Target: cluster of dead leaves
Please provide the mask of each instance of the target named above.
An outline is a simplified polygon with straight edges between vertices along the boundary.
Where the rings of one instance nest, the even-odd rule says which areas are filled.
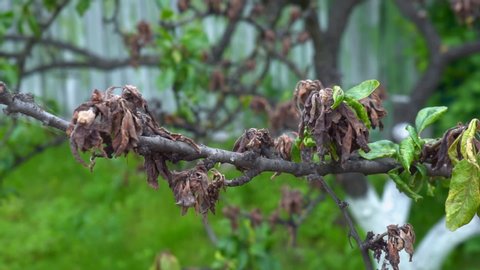
[[[297,129],[300,119],[300,114],[295,105],[294,101],[292,100],[285,102],[276,104],[275,106],[271,106],[266,98],[258,96],[254,96],[250,103],[250,107],[254,112],[259,113],[266,113],[268,117],[271,132],[274,134],[279,134],[285,131],[292,131]]]
[[[260,129],[250,128],[243,133],[241,137],[237,139],[234,145],[233,150],[235,152],[241,153],[249,151],[259,154],[263,156],[270,156],[271,152],[271,149],[274,145],[274,141],[271,137],[267,129]]]
[[[302,140],[305,136],[310,136],[314,139],[318,156],[323,160],[326,155],[330,155],[334,160],[339,158],[342,162],[346,161],[354,151],[361,149],[368,153],[369,149],[368,144],[369,131],[364,121],[361,120],[354,109],[345,102],[341,102],[336,108],[332,108],[334,101],[332,88],[324,88],[320,81],[303,80],[298,83],[294,93],[294,100],[298,108],[301,112],[301,120],[299,128],[299,136]],[[368,120],[373,128],[383,126],[381,120],[386,114],[379,94],[374,92],[369,96],[360,100],[358,105],[364,107],[367,113]]]
[[[212,180],[209,179],[206,167],[202,165],[199,165],[187,171],[177,172],[173,172],[171,180],[168,182],[174,194],[177,205],[181,206],[183,215],[187,212],[188,208],[193,207],[198,214],[206,215],[210,209],[211,213],[215,213],[215,205],[219,198],[220,189],[224,188],[225,178],[226,177],[214,169]]]
[[[79,162],[87,166],[79,155],[79,150],[83,152],[90,150],[94,150],[94,156],[100,156],[108,158],[125,154],[137,147],[140,138],[144,133],[164,135],[168,136],[168,132],[164,131],[160,132],[156,123],[149,111],[145,101],[136,87],[129,85],[122,87],[122,95],[112,94],[116,87],[112,87],[103,92],[95,89],[90,100],[82,104],[74,110],[73,117],[67,130],[67,134],[70,138],[71,149],[74,156]]]
[[[192,140],[180,134],[172,133],[158,125],[148,108],[147,104],[135,86],[127,85],[123,87],[120,95],[114,94],[115,87],[111,87],[104,92],[95,89],[90,100],[82,104],[74,110],[73,117],[66,133],[70,138],[70,144],[73,155],[83,165],[93,168],[95,157],[101,157],[110,158],[126,154],[131,151],[143,155],[145,161],[144,165],[148,184],[154,188],[158,188],[158,175],[167,180],[175,196],[177,204],[181,206],[184,212],[190,207],[194,207],[198,213],[205,214],[208,210],[215,212],[215,203],[218,199],[219,191],[224,187],[224,176],[214,170],[211,182],[207,176],[207,171],[205,167],[200,165],[190,170],[182,172],[171,172],[167,166],[167,161],[176,162],[183,158],[175,153],[167,153],[148,151],[141,151],[138,146],[140,136],[160,136],[169,140],[185,142],[199,152],[199,146]],[[92,157],[89,165],[80,157],[79,151],[92,151]]]
[[[387,262],[391,265],[394,270],[399,270],[400,259],[399,252],[403,250],[410,255],[409,261],[411,262],[414,251],[415,233],[412,224],[406,224],[400,227],[397,225],[388,225],[386,234],[376,236],[371,232],[367,232],[366,246],[374,252],[374,258],[379,262],[383,254],[385,254],[385,259],[381,269],[387,269]],[[387,240],[382,239],[387,235]]]
[[[249,152],[254,153],[260,156],[271,157],[278,157],[285,160],[291,160],[291,151],[294,139],[295,134],[287,135],[289,134],[283,134],[274,140],[270,135],[268,129],[260,129],[250,128],[243,133],[236,141],[232,151],[240,153]]]
[[[426,143],[422,149],[420,160],[420,162],[427,162],[432,164],[432,169],[439,170],[445,168],[449,171],[453,168],[452,160],[461,160],[469,157],[469,153],[478,153],[480,150],[480,141],[475,135],[468,136],[469,125],[458,124],[456,127],[451,128],[446,131],[440,140],[435,141],[432,143]],[[474,126],[474,132],[478,129]],[[475,125],[476,121],[472,124]],[[474,161],[475,157],[473,157]]]
[[[130,55],[131,59],[131,66],[138,66],[138,62],[140,57],[140,53],[142,49],[149,44],[151,44],[153,40],[153,34],[150,26],[146,21],[142,21],[137,24],[137,31],[136,33],[124,35],[124,43],[129,50]]]

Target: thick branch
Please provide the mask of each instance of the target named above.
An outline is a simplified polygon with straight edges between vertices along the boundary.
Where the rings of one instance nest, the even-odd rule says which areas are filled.
[[[415,7],[415,1],[409,0],[395,0],[396,4],[400,11],[407,19],[413,23],[424,39],[429,52],[429,63],[426,70],[416,83],[411,93],[411,100],[406,111],[403,105],[395,114],[396,122],[412,122],[417,111],[424,106],[428,99],[436,89],[440,82],[440,79],[445,68],[449,62],[480,52],[480,42],[478,41],[468,43],[449,49],[445,52],[442,52],[442,41],[440,37],[425,11],[420,10]]]
[[[260,157],[252,154],[250,152],[240,153],[214,148],[202,145],[197,149],[192,148],[192,146],[183,142],[171,140],[159,136],[153,137],[149,137],[141,136],[139,142],[139,153],[148,153],[154,151],[170,153],[175,153],[181,156],[183,160],[189,161],[206,158],[213,162],[228,163],[240,168],[252,171],[246,175],[251,178],[255,176],[252,172],[258,173],[267,171],[288,173],[297,176],[304,176],[312,174],[322,175],[355,172],[366,174],[374,174],[385,173],[400,166],[394,159],[381,159],[372,161],[359,159],[355,160],[349,160],[342,164],[334,162],[321,162],[317,164],[303,163],[297,163],[275,158]],[[4,84],[0,82],[0,103],[7,106],[5,110],[8,113],[20,113],[31,117],[40,121],[45,125],[64,131],[68,128],[69,122],[47,112],[38,106],[28,95],[22,94],[13,95],[8,92]],[[429,174],[433,176],[449,176],[450,173],[446,170],[434,171],[426,164],[429,169]],[[245,182],[249,182],[248,178]]]
[[[38,66],[28,70],[24,72],[24,76],[28,76],[40,72],[44,72],[53,69],[65,69],[63,68],[74,69],[85,68],[102,70],[104,71],[108,71],[120,68],[128,67],[132,67],[132,62],[130,58],[122,59],[106,59],[98,57],[99,58],[90,58],[84,61],[74,61],[54,62],[47,64]],[[142,66],[157,67],[159,62],[159,58],[155,56],[146,56],[138,58],[137,65]]]

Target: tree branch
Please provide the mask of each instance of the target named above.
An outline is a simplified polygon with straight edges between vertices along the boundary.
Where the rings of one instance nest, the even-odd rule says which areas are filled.
[[[130,67],[132,66],[132,62],[130,58],[120,59],[106,59],[99,57],[91,58],[84,61],[75,61],[53,62],[48,64],[37,66],[25,71],[23,75],[25,76],[29,76],[39,72],[44,72],[53,69],[62,69],[66,68],[71,69],[79,69],[84,68],[95,69],[99,70],[108,71],[120,68]],[[140,66],[157,67],[160,60],[160,58],[156,56],[143,56],[138,59],[137,64]]]
[[[234,152],[202,145],[197,149],[186,143],[167,139],[159,136],[151,137],[142,136],[139,139],[138,149],[140,153],[149,153],[154,151],[179,154],[184,161],[189,161],[207,158],[212,162],[227,163],[243,169],[247,171],[245,178],[238,179],[230,184],[235,187],[235,183],[245,183],[249,181],[248,177],[252,178],[257,174],[261,172],[278,172],[287,173],[297,176],[304,176],[312,174],[317,174],[321,176],[329,174],[336,174],[352,172],[358,172],[366,175],[373,174],[385,173],[395,168],[402,167],[395,160],[391,159],[368,160],[358,159],[351,159],[342,164],[337,162],[321,162],[314,164],[303,162],[297,163],[275,158],[270,158],[259,156],[252,156],[251,152],[241,153]],[[8,114],[13,113],[20,113],[31,117],[42,122],[45,125],[64,131],[68,128],[69,122],[45,111],[41,107],[37,105],[29,95],[25,94],[18,94],[12,95],[6,88],[5,84],[0,82],[0,104],[7,105],[4,111]],[[443,170],[438,170],[434,171],[429,164],[424,164],[427,166],[429,175],[434,176],[449,176],[450,172]]]
[[[433,93],[439,84],[441,76],[448,63],[461,58],[480,52],[480,41],[471,42],[449,49],[445,52],[442,52],[442,40],[428,16],[423,10],[418,10],[415,6],[415,1],[409,0],[395,0],[396,4],[403,16],[413,23],[424,39],[429,52],[429,62],[426,70],[418,80],[411,92],[411,100],[408,107],[402,106],[395,112],[396,122],[412,122],[417,111],[424,106],[428,99]]]

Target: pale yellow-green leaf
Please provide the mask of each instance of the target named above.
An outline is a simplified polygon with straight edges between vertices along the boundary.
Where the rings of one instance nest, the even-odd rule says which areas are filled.
[[[476,151],[474,143],[475,136],[477,132],[478,124],[479,120],[478,119],[475,119],[471,120],[467,129],[463,132],[461,141],[460,150],[461,148],[461,153],[466,160],[478,167],[476,156]]]
[[[480,181],[479,177],[480,175],[479,168],[472,164],[468,160],[464,159],[464,160],[459,161],[453,169],[448,196],[445,204],[446,214],[446,224],[449,229],[453,231],[464,225],[468,224],[476,213],[480,205],[480,188],[479,183]]]

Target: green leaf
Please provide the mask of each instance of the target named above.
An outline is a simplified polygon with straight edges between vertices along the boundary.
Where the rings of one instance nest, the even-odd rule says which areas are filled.
[[[345,92],[345,95],[356,100],[359,100],[367,97],[381,84],[376,80],[367,80],[351,88]]]
[[[168,20],[173,19],[173,18],[175,14],[173,10],[168,8],[166,8],[161,11],[160,18],[163,20]]]
[[[415,157],[415,144],[412,138],[408,137],[406,138],[400,142],[399,149],[399,159],[402,165],[405,169],[405,170],[409,172],[410,170],[410,166],[412,163]]]
[[[474,165],[478,167],[476,155],[476,149],[474,144],[475,134],[476,136],[479,121],[478,119],[474,119],[472,120],[471,120],[468,127],[462,134],[461,143],[460,148],[462,156],[467,160]]]
[[[345,96],[344,99],[348,106],[353,109],[359,119],[365,124],[367,128],[371,128],[371,123],[368,117],[368,114],[366,109],[365,108],[358,100],[348,96]]]
[[[394,181],[398,189],[416,202],[421,199],[423,198],[423,197],[412,190],[408,185],[404,179],[405,178],[411,177],[407,172],[403,172],[401,176],[399,174],[398,176],[398,171],[399,170],[395,169],[393,170],[388,172],[389,177]]]
[[[448,196],[445,204],[446,214],[446,220],[447,228],[453,231],[464,225],[469,223],[479,208],[480,204],[479,168],[475,166],[467,160],[464,159],[458,162],[458,163],[453,169]]]
[[[433,123],[437,120],[446,112],[448,108],[444,106],[440,106],[436,107],[428,107],[424,108],[418,112],[415,122],[416,128],[418,133],[421,133],[425,128]]]
[[[420,149],[422,149],[423,143],[420,139],[416,129],[412,126],[407,124],[406,129],[408,131],[409,135],[412,139],[416,146]]]
[[[3,34],[10,28],[12,24],[14,19],[14,15],[13,11],[8,11],[4,12],[0,12],[0,38],[2,38]]]
[[[337,108],[343,101],[344,99],[344,93],[342,89],[338,86],[335,85],[333,88],[333,93],[332,98],[333,96],[333,101],[334,101],[331,107],[333,109]]]
[[[417,171],[414,174],[410,179],[411,180],[409,184],[412,189],[416,192],[419,192],[422,188],[425,182],[427,182],[427,169],[425,165],[423,164],[417,163],[414,165]]]
[[[77,13],[81,16],[83,16],[86,11],[87,11],[90,6],[91,2],[91,0],[79,0],[77,3],[76,8],[75,6]]]
[[[295,141],[292,145],[291,152],[291,157],[293,162],[297,162],[297,163],[301,161],[301,159],[300,148],[301,140],[298,136]]]
[[[368,144],[370,151],[367,153],[362,150],[359,151],[360,156],[366,159],[371,160],[381,158],[390,157],[394,157],[398,151],[399,146],[396,144],[388,140],[378,140],[380,141],[373,142]]]
[[[314,147],[316,146],[316,142],[315,141],[312,137],[308,136],[309,137],[304,137],[303,141],[303,145],[305,145],[307,147]]]

